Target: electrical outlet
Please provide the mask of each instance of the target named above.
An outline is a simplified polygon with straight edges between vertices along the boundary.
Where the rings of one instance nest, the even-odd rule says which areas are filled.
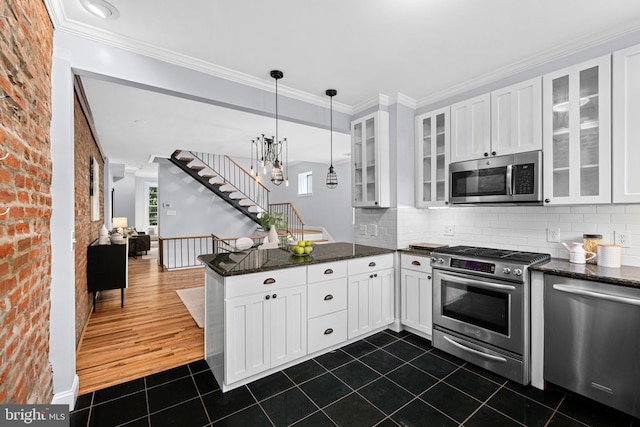
[[[443,235],[448,236],[454,236],[455,234],[455,227],[452,225],[445,225],[443,231]]]
[[[631,244],[630,239],[630,232],[628,231],[614,231],[615,240],[615,244],[619,245],[621,247],[626,247],[624,248],[630,247]]]
[[[361,236],[365,236],[367,233],[367,226],[363,224],[361,225],[359,225],[359,233]]]
[[[558,228],[548,228],[547,231],[547,241],[550,242],[560,242],[560,229]]]

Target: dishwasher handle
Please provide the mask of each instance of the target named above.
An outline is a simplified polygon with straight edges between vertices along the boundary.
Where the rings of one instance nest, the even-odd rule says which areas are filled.
[[[623,303],[633,305],[640,306],[640,299],[627,297],[592,291],[568,285],[558,284],[553,284],[553,289],[563,292],[600,299],[615,302]]]

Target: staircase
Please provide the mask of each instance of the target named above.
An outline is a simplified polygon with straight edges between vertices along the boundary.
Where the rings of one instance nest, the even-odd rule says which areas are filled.
[[[170,161],[203,185],[253,221],[260,225],[258,214],[268,210],[269,202],[269,190],[256,180],[241,166],[227,156],[217,155],[206,153],[197,153],[189,151],[176,150],[170,157]]]
[[[170,156],[170,161],[197,181],[256,223],[262,225],[259,216],[262,212],[281,213],[286,223],[286,230],[280,230],[281,235],[290,236],[298,240],[306,240],[304,223],[294,206],[290,203],[269,204],[269,189],[257,181],[250,173],[228,156],[194,152],[181,150],[177,150]]]

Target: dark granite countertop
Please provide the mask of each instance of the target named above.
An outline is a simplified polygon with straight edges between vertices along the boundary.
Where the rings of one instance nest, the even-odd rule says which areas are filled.
[[[335,243],[320,244],[315,246],[311,255],[299,257],[293,255],[285,249],[270,249],[260,250],[256,249],[238,252],[200,255],[197,259],[222,276],[232,276],[316,264],[391,253],[395,252],[395,250],[343,242]]]
[[[618,268],[603,267],[596,264],[579,264],[571,263],[565,259],[553,258],[547,263],[530,267],[530,270],[536,270],[544,273],[579,279],[589,280],[625,286],[640,287],[640,267],[626,266],[622,266]]]

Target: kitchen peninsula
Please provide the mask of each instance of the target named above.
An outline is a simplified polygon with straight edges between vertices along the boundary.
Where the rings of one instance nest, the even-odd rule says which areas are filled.
[[[347,243],[329,243],[316,246],[312,254],[305,256],[295,256],[283,248],[202,255],[197,258],[206,265],[205,293],[205,358],[222,390],[226,391],[327,352],[384,329],[394,322],[394,250]]]

